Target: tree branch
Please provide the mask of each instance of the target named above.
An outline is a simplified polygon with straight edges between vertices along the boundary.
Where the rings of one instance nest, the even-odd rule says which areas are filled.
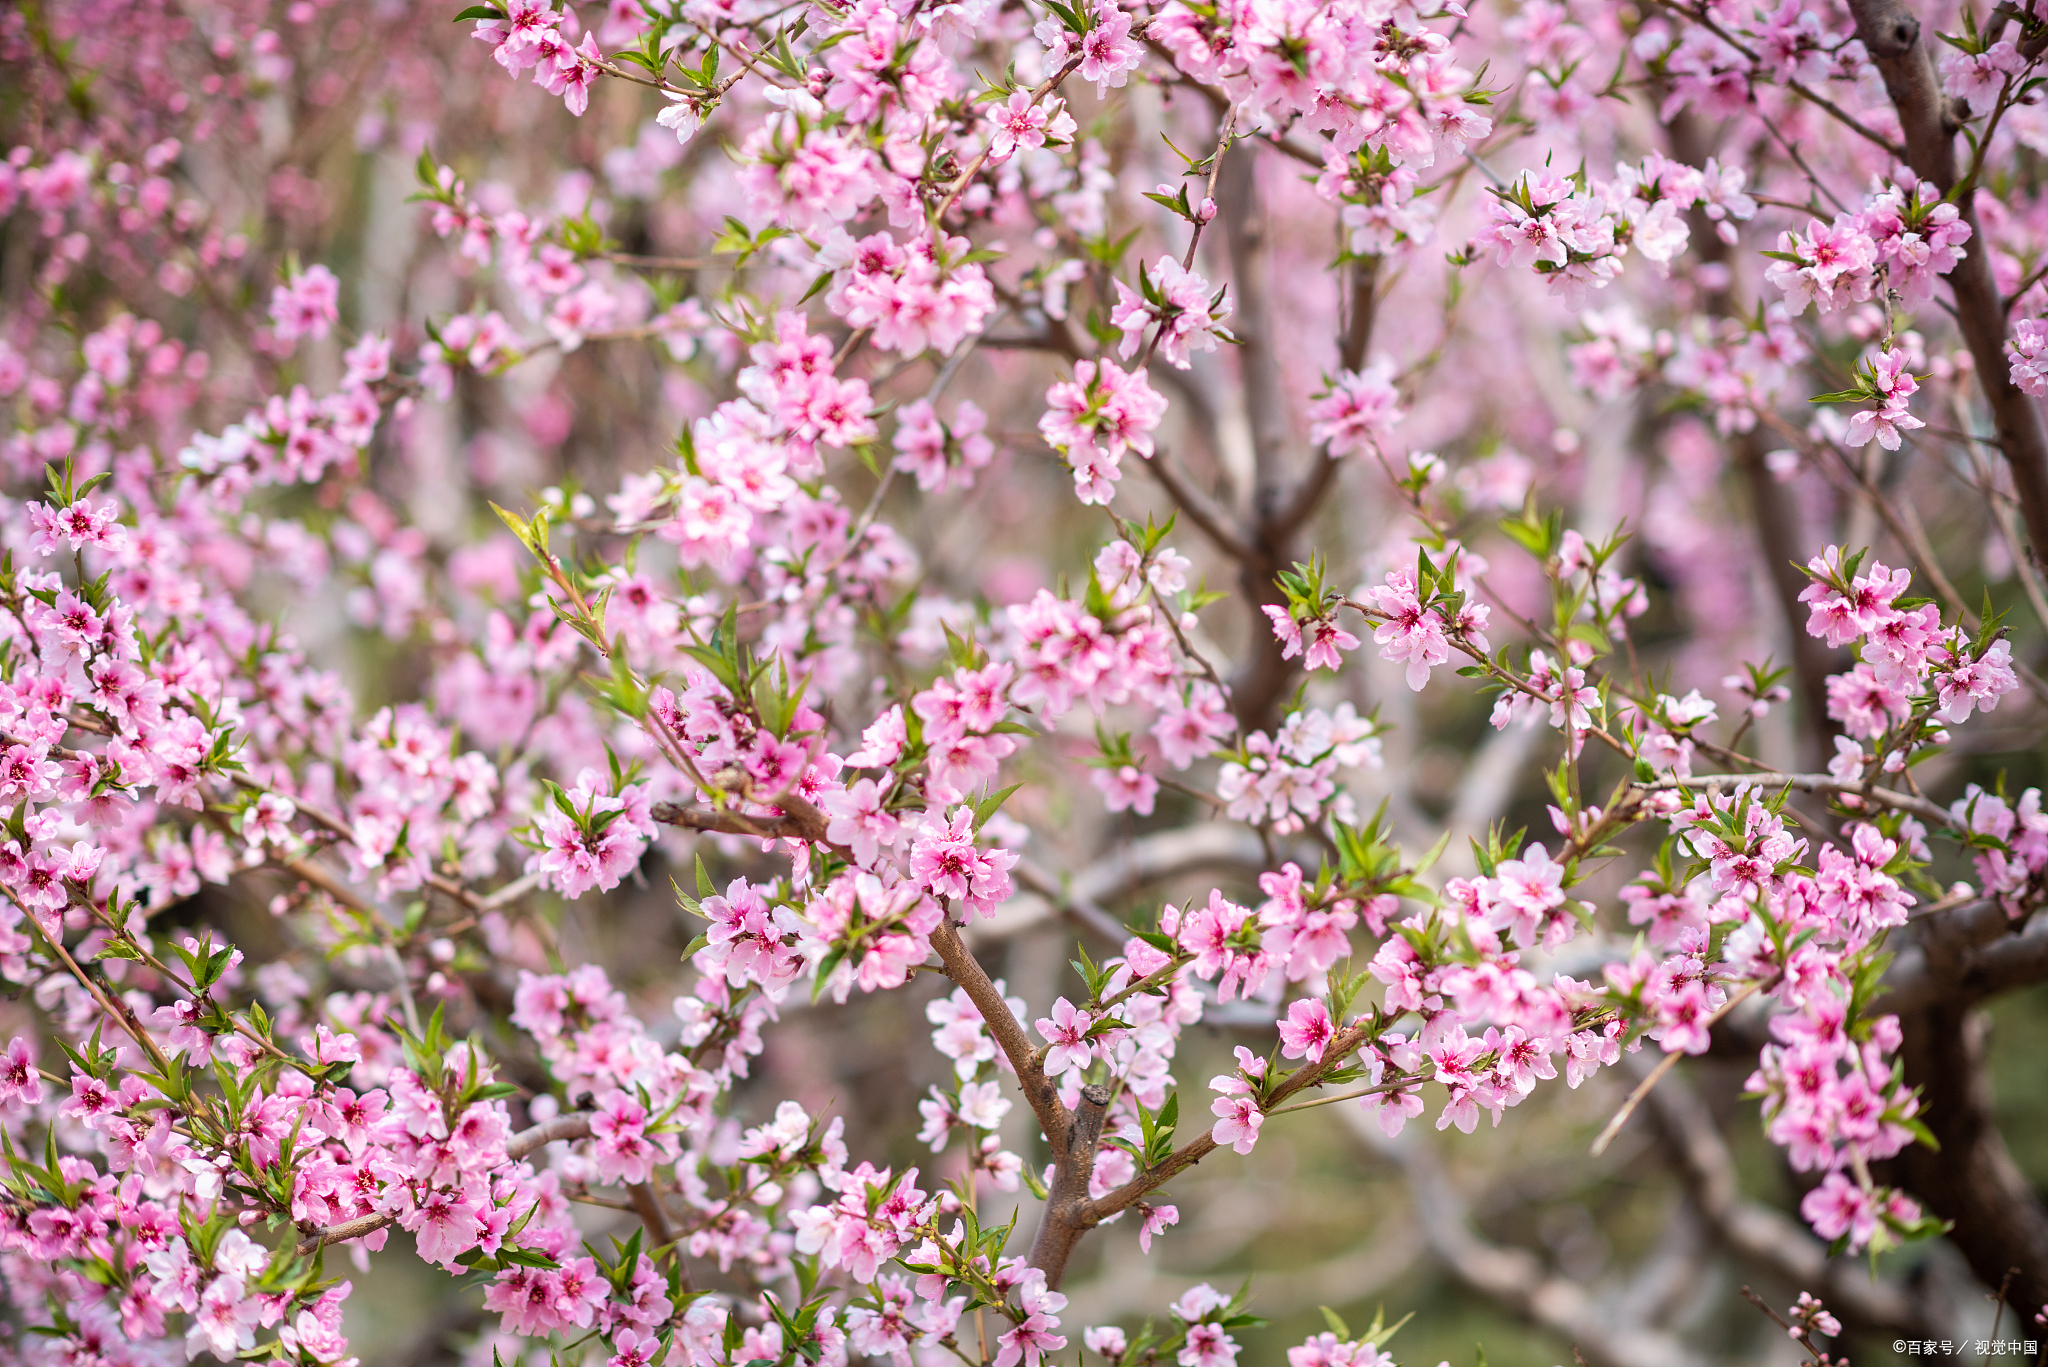
[[[1059,1099],[1057,1086],[1046,1076],[1040,1059],[1024,1029],[952,923],[944,922],[930,938],[948,979],[965,990],[1016,1073],[1020,1087],[1050,1145],[1055,1164],[1065,1164],[1067,1157],[1065,1145],[1072,1131],[1073,1116]]]
[[[1998,444],[2007,458],[2033,552],[2038,556],[2048,544],[2048,438],[2037,406],[2012,383],[2004,348],[2007,338],[2006,310],[1992,275],[1989,243],[1976,216],[1970,193],[1956,206],[1972,231],[1963,258],[1947,277],[1954,297],[1957,324],[1975,360],[1975,368],[1998,431]],[[1847,0],[1858,32],[1880,73],[1902,124],[1909,167],[1947,195],[1959,178],[1955,150],[1956,121],[1950,119],[1921,23],[1902,0]]]
[[[1983,1063],[1983,1039],[1988,1023],[1960,990],[1979,947],[1994,944],[2011,926],[2003,908],[1990,901],[1925,918],[1918,925],[1924,970],[1936,988],[1917,1009],[1902,1012],[1904,1082],[1920,1092],[1919,1118],[1938,1140],[1939,1150],[1916,1142],[1881,1167],[1886,1177],[1916,1194],[1933,1214],[1954,1222],[1948,1236],[1985,1286],[1997,1286],[2010,1268],[2019,1268],[2010,1293],[2025,1323],[2048,1302],[2048,1211],[2013,1159],[1997,1127]]]
[[[808,839],[799,822],[787,815],[776,817],[753,817],[735,811],[692,808],[671,802],[655,803],[650,814],[658,823],[706,833],[742,835],[768,839]]]
[[[1249,565],[1261,559],[1259,552],[1247,542],[1231,524],[1232,518],[1189,483],[1165,449],[1161,449],[1151,458],[1140,462],[1189,518],[1219,549],[1242,565]]]
[[[1663,1145],[1674,1160],[1695,1205],[1721,1243],[1733,1254],[1768,1268],[1791,1285],[1814,1292],[1840,1313],[1873,1333],[1920,1338],[1940,1338],[1944,1328],[1916,1296],[1896,1284],[1872,1280],[1854,1260],[1829,1259],[1826,1247],[1800,1224],[1774,1208],[1743,1198],[1734,1162],[1709,1109],[1682,1075],[1674,1075],[1650,1093],[1649,1107]],[[1624,1060],[1633,1073],[1647,1072],[1637,1056]]]
[[[1068,1133],[1056,1147],[1062,1148],[1028,1262],[1045,1273],[1048,1286],[1057,1289],[1074,1246],[1092,1225],[1085,1217],[1098,1144],[1112,1095],[1110,1088],[1097,1084],[1082,1088],[1080,1107],[1073,1113]]]
[[[1267,235],[1257,193],[1255,145],[1249,143],[1224,155],[1218,183],[1218,221],[1228,246],[1235,303],[1232,320],[1254,455],[1254,472],[1249,511],[1251,553],[1240,558],[1240,583],[1249,615],[1249,643],[1244,661],[1232,683],[1233,709],[1244,732],[1271,728],[1273,710],[1292,673],[1259,608],[1284,601],[1273,580],[1287,566],[1286,547],[1270,533],[1285,504],[1290,473],[1290,424],[1267,288]]]
[[[1903,950],[1885,977],[1885,994],[1878,1000],[1878,1009],[1906,1016],[1930,1008],[1940,1001],[1966,1005],[1982,1001],[2000,993],[2048,981],[2048,919],[2037,918],[2019,934],[2007,936],[1983,945],[1963,948],[1940,974],[1931,969],[1925,950],[1915,947]]]
[[[1459,1278],[1490,1299],[1570,1340],[1588,1367],[1704,1367],[1705,1361],[1674,1336],[1652,1328],[1619,1324],[1610,1309],[1597,1303],[1584,1286],[1547,1270],[1539,1258],[1525,1250],[1493,1244],[1473,1230],[1466,1205],[1439,1168],[1428,1148],[1413,1135],[1407,1143],[1386,1140],[1363,1111],[1346,1111],[1346,1119],[1355,1135],[1403,1169],[1418,1218],[1433,1250]]]
[[[1351,267],[1351,288],[1346,331],[1339,348],[1339,369],[1356,372],[1364,363],[1371,344],[1377,313],[1377,293],[1380,258],[1376,256],[1354,261]],[[1325,445],[1318,450],[1310,470],[1272,520],[1270,535],[1281,542],[1287,540],[1314,515],[1333,485],[1345,461]]]

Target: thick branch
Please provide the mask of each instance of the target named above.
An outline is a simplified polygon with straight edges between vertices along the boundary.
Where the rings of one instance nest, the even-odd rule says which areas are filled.
[[[856,862],[848,849],[827,839],[828,819],[813,803],[793,791],[776,796],[766,804],[782,809],[782,816],[753,816],[733,811],[692,808],[668,802],[654,804],[650,815],[659,823],[706,832],[803,841],[823,846],[851,863]]]
[[[1067,1160],[1066,1143],[1072,1131],[1073,1117],[1059,1098],[1057,1086],[1045,1075],[1040,1058],[1021,1025],[975,956],[965,946],[956,927],[946,921],[931,937],[947,978],[965,990],[1016,1073],[1021,1091],[1031,1106],[1050,1145],[1054,1162],[1063,1166]]]
[[[640,1218],[649,1237],[649,1252],[658,1256],[660,1250],[666,1249],[673,1239],[666,1214],[651,1182],[639,1182],[627,1187],[629,1200],[636,1214]]]
[[[1744,481],[1760,548],[1789,643],[1802,725],[1798,729],[1799,763],[1815,767],[1830,756],[1826,677],[1847,665],[1846,653],[1833,650],[1806,632],[1807,608],[1800,598],[1809,583],[1791,557],[1803,553],[1805,534],[1791,488],[1772,475],[1764,459],[1768,453],[1762,432],[1755,426],[1731,440],[1731,450]],[[1691,109],[1680,112],[1669,125],[1672,150],[1677,159],[1689,165],[1702,165],[1714,149],[1712,132]],[[1701,261],[1729,266],[1730,249],[1702,208],[1694,208],[1687,216]],[[1731,288],[1709,293],[1708,310],[1719,318],[1741,317]]]
[[[1232,684],[1233,708],[1243,731],[1271,729],[1273,710],[1292,673],[1259,608],[1284,601],[1273,581],[1289,563],[1284,540],[1271,536],[1272,526],[1285,505],[1291,473],[1289,416],[1278,358],[1278,344],[1267,291],[1267,235],[1256,184],[1255,145],[1247,144],[1224,155],[1218,182],[1218,226],[1224,230],[1231,262],[1233,302],[1231,329],[1241,344],[1237,350],[1255,466],[1248,522],[1253,529],[1247,555],[1239,558],[1240,584],[1250,616],[1250,638],[1246,658]]]
[[[1992,275],[1989,243],[1975,214],[1972,195],[1966,191],[1957,207],[1972,230],[1964,258],[1947,277],[1953,292],[1958,326],[1970,351],[1997,429],[1999,446],[2010,464],[2015,490],[2035,555],[2048,545],[2048,439],[2037,406],[2012,383],[2004,348],[2007,338],[2006,312]],[[1902,0],[1848,0],[1858,33],[1881,75],[1904,130],[1908,166],[1947,195],[1959,179],[1954,141],[1957,128],[1943,99],[1931,49],[1918,19]]]
[[[735,811],[689,808],[677,803],[665,802],[654,804],[651,815],[656,822],[702,832],[751,836],[766,839],[808,839],[798,822],[790,816],[770,817],[751,817]]]
[[[1231,523],[1230,516],[1191,484],[1166,451],[1162,449],[1151,459],[1140,463],[1160,484],[1193,524],[1223,552],[1242,565],[1262,560],[1256,549],[1247,543]]]
[[[1982,1048],[1987,1022],[1957,991],[1978,948],[1997,941],[2004,913],[1993,903],[1924,919],[1919,947],[1927,974],[1941,989],[1920,1009],[1899,1014],[1905,1040],[1901,1052],[1905,1083],[1921,1092],[1920,1118],[1939,1141],[1939,1150],[1914,1143],[1885,1165],[1886,1175],[1920,1198],[1933,1214],[1954,1223],[1948,1236],[1986,1286],[1999,1286],[2009,1269],[2018,1269],[2009,1294],[2024,1324],[2048,1302],[2048,1212],[2013,1159],[1995,1122]]]
[[[1052,908],[1109,945],[1121,949],[1130,937],[1128,928],[1100,906],[1098,902],[1076,885],[1066,885],[1030,861],[1021,859],[1015,868],[1018,882],[1044,899]]]
[[[1664,1146],[1672,1155],[1695,1205],[1721,1243],[1738,1256],[1772,1270],[1788,1284],[1815,1293],[1858,1328],[1887,1335],[1919,1338],[1940,1337],[1942,1328],[1924,1305],[1903,1286],[1873,1280],[1855,1260],[1829,1259],[1826,1246],[1794,1220],[1779,1211],[1742,1197],[1734,1161],[1710,1112],[1683,1076],[1674,1075],[1650,1093],[1649,1106]],[[1648,1071],[1629,1059],[1636,1072]]]
[[[1224,153],[1217,178],[1218,225],[1225,233],[1232,274],[1232,311],[1229,326],[1241,345],[1236,348],[1244,385],[1244,397],[1257,466],[1253,513],[1258,518],[1275,505],[1284,491],[1290,442],[1290,423],[1278,355],[1279,345],[1267,290],[1268,234],[1256,178],[1256,148],[1248,144]]]
[[[2019,1269],[2008,1294],[2024,1325],[2048,1302],[2048,1212],[2011,1155],[1995,1122],[1981,1048],[1989,1021],[1962,1003],[1940,1002],[1902,1019],[1904,1030],[1904,1081],[1921,1092],[1921,1118],[1939,1141],[1940,1151],[1915,1143],[1884,1165],[1884,1175],[1916,1195],[1933,1215],[1954,1222],[1948,1236],[1983,1284],[1996,1287],[2010,1269]]]
[[[1540,1259],[1525,1250],[1493,1244],[1473,1230],[1465,1203],[1440,1170],[1428,1148],[1411,1132],[1407,1143],[1386,1140],[1368,1116],[1352,1110],[1346,1117],[1355,1135],[1402,1167],[1419,1221],[1433,1250],[1459,1278],[1488,1298],[1568,1339],[1588,1367],[1698,1367],[1705,1362],[1677,1337],[1650,1327],[1623,1323],[1609,1307],[1599,1304],[1584,1286],[1547,1270]]]
[[[1806,632],[1807,610],[1800,597],[1810,583],[1786,552],[1790,548],[1804,548],[1806,538],[1789,485],[1780,482],[1767,468],[1765,445],[1757,428],[1735,439],[1734,453],[1745,483],[1760,546],[1790,646],[1800,714],[1798,755],[1800,763],[1815,764],[1830,753],[1827,676],[1850,663],[1844,652],[1830,650],[1822,640]]]
[[[1876,1002],[1877,1010],[1907,1015],[1923,1011],[1942,1001],[1957,1005],[1973,1004],[2003,992],[2048,981],[2048,919],[2037,919],[2020,934],[2000,938],[1987,944],[1963,948],[1940,974],[1931,969],[1925,951],[1916,947],[1902,952],[1885,977],[1885,994]]]
[[[1377,295],[1380,259],[1376,256],[1353,262],[1351,269],[1351,290],[1346,331],[1339,348],[1339,369],[1355,372],[1362,367],[1371,344],[1377,313]],[[1344,462],[1326,444],[1317,451],[1311,469],[1272,519],[1271,535],[1279,541],[1288,539],[1315,514],[1334,484]]]
[[[1095,1165],[1096,1151],[1112,1095],[1109,1088],[1098,1084],[1082,1088],[1080,1107],[1073,1114],[1064,1142],[1056,1145],[1065,1151],[1057,1162],[1040,1223],[1029,1256],[1029,1265],[1044,1271],[1049,1287],[1058,1288],[1074,1245],[1093,1223],[1085,1220],[1089,1186]]]

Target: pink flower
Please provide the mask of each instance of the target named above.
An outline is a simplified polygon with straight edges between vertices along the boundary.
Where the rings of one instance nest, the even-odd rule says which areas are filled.
[[[2027,394],[2037,397],[2048,396],[2048,322],[2038,318],[2022,318],[2014,323],[2005,351],[2010,363],[2010,377],[2014,385]]]
[[[10,1040],[4,1055],[0,1057],[0,1107],[10,1112],[25,1107],[39,1105],[43,1099],[43,1084],[37,1065],[37,1056],[34,1044],[23,1036],[15,1036]]]
[[[38,555],[46,557],[65,549],[76,552],[91,544],[113,553],[121,550],[127,545],[127,530],[119,523],[120,507],[113,499],[97,505],[87,498],[79,499],[63,509],[53,509],[40,502],[30,502],[25,508],[32,531],[30,546]]]
[[[1867,1192],[1840,1172],[1830,1172],[1819,1186],[1808,1192],[1801,1202],[1800,1212],[1822,1238],[1830,1241],[1848,1236],[1847,1251],[1852,1254],[1860,1252],[1870,1241],[1879,1226],[1878,1209]]]
[[[1959,723],[1968,719],[1974,709],[1980,707],[1987,712],[1995,710],[2001,697],[2019,687],[2017,675],[2011,663],[2011,644],[2002,638],[1995,641],[1977,658],[1962,657],[1952,668],[1935,673],[1936,693],[1941,706],[1939,715],[1948,721]]]
[[[621,1090],[613,1090],[600,1099],[593,1113],[590,1125],[599,1176],[606,1181],[630,1184],[648,1181],[657,1159],[663,1156],[647,1135],[648,1111],[636,1098]]]
[[[272,844],[281,847],[288,847],[293,839],[290,824],[296,815],[296,808],[290,799],[278,794],[265,792],[244,812],[242,826],[244,834],[252,845]]]
[[[1894,349],[1883,352],[1872,364],[1870,384],[1880,402],[1877,408],[1860,410],[1851,416],[1843,441],[1850,446],[1864,446],[1875,436],[1886,449],[1898,450],[1902,441],[1899,431],[1923,427],[1925,423],[1906,412],[1906,399],[1918,389],[1917,381],[1905,370],[1907,358],[1904,352]]]
[[[885,809],[885,789],[873,779],[862,778],[845,790],[826,794],[821,805],[830,818],[826,833],[826,840],[850,849],[858,863],[865,867],[874,866],[883,846],[893,846],[897,841],[901,823]]]
[[[1410,690],[1419,691],[1426,685],[1432,668],[1449,660],[1449,644],[1442,616],[1421,603],[1413,574],[1406,570],[1388,573],[1384,584],[1373,590],[1374,603],[1388,618],[1375,629],[1374,641],[1382,646],[1381,658],[1407,664],[1406,677]]]
[[[1128,1341],[1124,1331],[1117,1325],[1089,1327],[1083,1334],[1084,1344],[1088,1350],[1108,1358],[1120,1357],[1127,1349]]]
[[[1262,604],[1260,610],[1270,621],[1275,637],[1283,646],[1282,659],[1291,659],[1301,655],[1303,648],[1303,638],[1299,623],[1295,620],[1288,606],[1280,604]]]
[[[1286,1018],[1279,1023],[1278,1029],[1283,1045],[1283,1056],[1289,1058],[1305,1057],[1310,1064],[1318,1064],[1336,1032],[1327,1005],[1319,999],[1300,999],[1290,1005]]]
[[[1105,502],[1118,475],[1117,462],[1128,449],[1150,458],[1154,450],[1152,434],[1165,414],[1166,400],[1153,391],[1143,371],[1124,372],[1111,360],[1076,361],[1072,380],[1056,382],[1046,393],[1047,410],[1037,425],[1048,443],[1066,454],[1073,467],[1077,488],[1085,504]]]
[[[1096,82],[1099,99],[1105,97],[1108,89],[1122,87],[1128,74],[1141,63],[1143,47],[1131,34],[1132,20],[1114,0],[1097,0],[1090,13],[1094,25],[1080,39],[1081,62],[1077,71],[1082,79]]]
[[[901,705],[889,708],[863,731],[861,748],[846,758],[847,766],[855,768],[882,768],[895,764],[907,742],[906,725]]]
[[[1091,775],[1091,780],[1104,797],[1106,809],[1112,813],[1129,810],[1140,816],[1151,816],[1160,785],[1158,779],[1134,765],[1126,764],[1112,768],[1097,768]]]
[[[1159,1205],[1145,1208],[1139,1237],[1141,1252],[1149,1253],[1153,1238],[1167,1228],[1179,1224],[1179,1215],[1176,1205]],[[1110,1356],[1116,1355],[1102,1348],[1095,1349]]]
[[[1208,682],[1197,682],[1191,685],[1185,702],[1175,695],[1160,705],[1160,716],[1149,732],[1159,744],[1163,759],[1176,769],[1185,769],[1198,758],[1209,753],[1236,729],[1222,691]]]
[[[1088,1013],[1074,1006],[1064,996],[1055,1001],[1050,1018],[1040,1018],[1035,1024],[1036,1031],[1049,1043],[1043,1066],[1050,1076],[1085,1068],[1094,1054],[1088,1036],[1095,1019]]]
[[[1016,855],[1001,849],[982,851],[975,846],[971,811],[958,809],[949,821],[927,825],[927,832],[911,845],[911,873],[922,885],[937,895],[962,901],[979,914],[988,914],[1011,894],[1012,886],[1007,870],[1016,863]]]
[[[1233,1367],[1237,1357],[1238,1346],[1232,1337],[1219,1325],[1211,1323],[1199,1323],[1188,1326],[1184,1343],[1176,1358],[1181,1367]]]
[[[1363,372],[1342,371],[1327,394],[1309,407],[1311,441],[1326,445],[1331,456],[1343,456],[1369,448],[1378,448],[1403,416],[1391,381],[1392,363],[1384,358],[1376,361]]]
[[[1019,148],[1032,149],[1046,146],[1049,140],[1065,142],[1075,137],[1076,123],[1058,99],[1035,104],[1028,91],[1019,90],[1011,93],[1006,102],[991,107],[988,118],[993,130],[989,146],[991,162],[999,162],[1008,158]]]
[[[1212,1113],[1220,1118],[1212,1128],[1211,1137],[1219,1146],[1227,1145],[1240,1155],[1249,1154],[1255,1146],[1264,1116],[1255,1097],[1248,1095],[1218,1097],[1212,1104]]]
[[[1311,671],[1320,668],[1329,668],[1334,672],[1341,667],[1343,652],[1357,649],[1361,643],[1355,635],[1338,627],[1335,622],[1327,618],[1316,618],[1305,635],[1309,638],[1304,654],[1304,667]]]
[[[581,44],[573,49],[558,41],[549,59],[537,64],[533,79],[551,94],[560,96],[571,113],[579,118],[587,110],[590,92],[601,72],[602,55],[594,33],[586,31]]]
[[[1141,295],[1119,280],[1115,282],[1118,302],[1111,314],[1111,323],[1123,333],[1118,355],[1128,359],[1137,354],[1146,332],[1157,323],[1156,348],[1160,357],[1178,369],[1189,369],[1191,352],[1213,350],[1222,335],[1207,282],[1170,256],[1162,255],[1145,271],[1148,293]]]
[[[278,338],[283,342],[294,342],[303,337],[324,338],[338,315],[339,281],[327,267],[316,264],[273,289],[270,305],[270,316]]]
[[[1020,1308],[1026,1312],[1023,1320],[998,1339],[999,1350],[992,1367],[1040,1367],[1044,1355],[1064,1347],[1068,1339],[1053,1332],[1059,1327],[1058,1313],[1066,1307],[1064,1295],[1047,1290],[1043,1271],[1028,1268],[1018,1289]]]

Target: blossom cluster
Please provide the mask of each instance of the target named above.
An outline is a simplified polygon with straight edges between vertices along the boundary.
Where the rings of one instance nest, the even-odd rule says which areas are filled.
[[[474,133],[441,101],[472,77],[385,9],[219,2],[119,50],[75,14],[0,18],[0,71],[34,70],[39,128],[0,162],[10,310],[0,356],[0,982],[17,1005],[0,1069],[0,1269],[25,1362],[153,1364],[192,1355],[346,1367],[348,1283],[328,1267],[402,1253],[481,1286],[491,1349],[635,1367],[967,1359],[1034,1367],[1071,1345],[1058,1262],[1010,1243],[1025,1190],[1076,1236],[1130,1213],[1142,1251],[1181,1225],[1167,1182],[1218,1147],[1244,1156],[1305,1101],[1351,1100],[1390,1137],[1424,1113],[1462,1132],[1641,1049],[1697,1056],[1737,1010],[1769,1022],[1753,1078],[1765,1134],[1818,1182],[1800,1207],[1814,1231],[1860,1252],[1935,1233],[1913,1197],[1870,1172],[1929,1135],[1898,1018],[1870,1008],[1889,938],[1930,901],[1934,836],[1967,850],[1983,894],[2017,925],[2048,895],[2048,824],[2036,789],[1928,801],[1899,776],[2023,684],[2009,630],[1911,594],[1913,574],[1834,547],[1809,562],[1804,629],[1849,662],[1817,685],[1842,732],[1825,775],[1771,770],[1751,728],[1786,693],[1761,666],[1710,698],[1631,624],[1747,572],[1686,503],[1708,485],[1684,443],[1775,430],[1813,363],[1867,352],[1851,417],[1815,419],[1811,440],[1895,450],[1965,370],[1895,323],[1995,244],[1998,289],[2037,314],[2038,214],[1956,203],[1908,169],[1840,155],[1871,188],[1855,211],[1785,229],[1764,266],[1740,251],[1794,169],[1753,126],[1711,156],[1634,147],[1606,180],[1532,154],[1625,87],[1662,90],[1668,115],[1768,121],[1876,74],[1860,41],[1794,4],[1704,23],[1535,3],[1503,18],[1375,0],[851,6],[479,4],[460,49],[494,81]],[[1556,396],[1513,376],[1463,410],[1435,398],[1466,272],[1485,251],[1512,269],[1486,325],[1609,291],[1553,367],[1608,404],[1662,384],[1644,553],[1565,527],[1559,490],[1614,494]],[[923,1167],[851,1153],[847,1118],[789,1096],[771,1032],[809,1008],[900,994],[929,976],[934,1073],[915,1077]],[[1456,873],[1412,849],[1413,787],[1369,817],[1419,702],[1461,707],[1451,666],[1489,692],[1498,749],[1556,742],[1542,839],[1482,819]],[[299,164],[331,141],[354,50],[390,57],[354,127],[380,197],[408,163],[419,193],[363,250],[432,262],[404,292],[372,287]],[[1106,811],[1118,856],[1198,810],[1253,852],[1136,876],[1098,907],[1055,870]],[[1251,1317],[1204,1283],[1153,1330],[1085,1326],[1080,1345],[1112,1361],[1232,1367]],[[2041,29],[2023,43],[1965,34],[1939,69],[1960,110],[2048,144],[2021,92]],[[1030,907],[1085,922],[1113,951],[1015,995],[975,957]],[[644,885],[674,887],[685,977],[592,961]],[[1331,487],[1386,478],[1363,499],[1349,593],[1306,540]],[[1216,149],[1139,193],[1132,110]],[[1392,1367],[1383,1335],[1333,1328],[1288,1352],[1292,1367]],[[1181,1086],[1197,1026],[1223,1017],[1262,1036],[1200,1090]],[[1444,343],[1392,326],[1409,272],[1446,287]],[[2004,342],[2014,385],[2048,387],[2048,325],[2022,317]],[[244,186],[205,149],[248,139],[291,163]],[[1179,512],[1160,526],[1121,463],[1134,452]],[[1787,810],[1795,786],[1835,804],[1838,832]],[[1408,688],[1375,700],[1365,637]],[[1501,139],[1482,69],[1518,86]],[[1625,54],[1612,91],[1593,85],[1597,43]],[[1412,542],[1371,523],[1381,504],[1414,516]],[[482,136],[534,155],[515,176]],[[1345,302],[1301,304],[1327,274]]]

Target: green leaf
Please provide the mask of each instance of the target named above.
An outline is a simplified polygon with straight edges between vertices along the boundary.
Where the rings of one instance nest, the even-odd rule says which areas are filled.
[[[1024,784],[1016,783],[982,799],[974,808],[974,823],[977,829],[986,824],[987,820],[998,812],[1008,798]]]
[[[484,4],[470,5],[456,15],[453,22],[461,22],[473,20],[505,20],[507,16],[503,10],[494,5]]]

